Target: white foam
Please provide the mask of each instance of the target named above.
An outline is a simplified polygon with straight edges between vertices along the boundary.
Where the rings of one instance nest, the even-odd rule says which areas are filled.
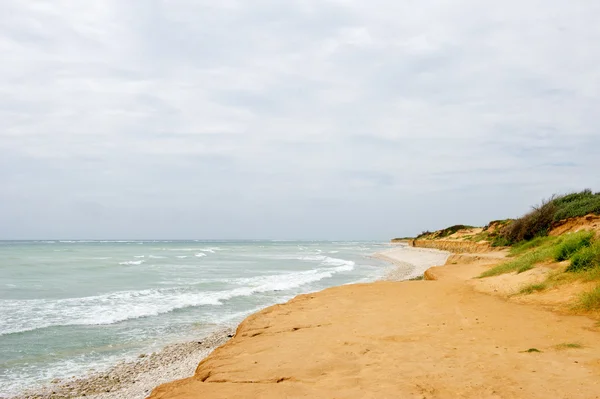
[[[230,280],[225,281],[239,287],[227,290],[211,292],[194,292],[189,285],[180,287],[134,291],[125,291],[88,297],[53,300],[40,299],[28,300],[8,300],[0,301],[0,335],[26,331],[53,326],[66,325],[99,325],[112,324],[127,320],[157,315],[188,307],[221,305],[224,301],[237,297],[249,296],[259,293],[290,290],[331,277],[337,273],[352,270],[355,262],[323,257],[331,265],[336,266],[287,273]]]
[[[146,262],[144,260],[140,260],[138,261],[131,261],[119,262],[119,265],[139,265]]]
[[[137,255],[139,256],[134,256],[134,258],[143,258],[146,256],[142,255]]]
[[[149,255],[149,258],[154,259],[164,259],[167,258],[163,256]]]
[[[189,256],[183,255],[179,255],[175,257],[178,257],[176,258],[184,259],[188,257]]]
[[[25,300],[6,300],[0,301],[0,335],[33,330],[52,326],[79,325],[104,325],[117,323],[125,320],[157,315],[177,309],[194,306],[209,305],[220,305],[219,300],[227,296],[220,293],[191,292],[185,288],[166,288],[135,291],[125,291],[89,297],[52,300],[43,299]]]
[[[195,256],[198,257],[203,257],[208,256],[204,253],[200,252],[201,253],[196,253]]]

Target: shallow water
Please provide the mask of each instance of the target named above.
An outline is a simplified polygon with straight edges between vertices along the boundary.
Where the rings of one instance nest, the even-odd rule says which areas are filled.
[[[0,242],[0,395],[9,395],[50,380],[85,373],[93,364],[96,369],[103,369],[121,360],[155,350],[167,344],[202,337],[222,326],[235,324],[248,314],[272,304],[285,301],[300,293],[315,291],[331,286],[378,279],[389,270],[390,265],[369,256],[388,245],[371,242],[284,242],[262,241],[243,242],[191,241],[45,241],[41,242]]]

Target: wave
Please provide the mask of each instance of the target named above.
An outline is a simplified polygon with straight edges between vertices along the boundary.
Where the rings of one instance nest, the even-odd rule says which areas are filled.
[[[167,258],[163,256],[149,255],[149,258],[154,259],[164,259]]]
[[[183,255],[179,255],[175,257],[178,257],[176,258],[184,259],[188,257],[189,256]]]
[[[201,253],[196,253],[195,256],[198,257],[203,257],[208,256],[204,253],[200,252]]]
[[[137,255],[139,256],[134,256],[134,258],[143,258],[146,256],[144,255]]]
[[[0,302],[0,335],[29,331],[54,326],[83,325],[105,325],[117,323],[125,320],[157,315],[186,307],[206,305],[220,305],[219,297],[213,293],[199,292],[191,292],[183,288],[167,288],[163,289],[152,289],[137,291],[125,291],[89,297],[52,300],[37,299],[31,300],[5,300]]]
[[[143,260],[139,260],[137,261],[129,261],[119,262],[119,265],[139,265],[146,262]]]
[[[130,291],[124,291],[88,297],[60,299],[0,300],[0,335],[18,333],[56,326],[91,325],[109,325],[127,320],[158,315],[189,307],[208,306],[218,306],[235,297],[245,297],[260,293],[290,290],[331,277],[337,273],[351,270],[354,266],[354,262],[339,260],[328,260],[332,267],[320,268],[281,274],[221,280],[229,285],[230,289],[219,291],[197,291],[197,287],[189,285],[176,287]]]

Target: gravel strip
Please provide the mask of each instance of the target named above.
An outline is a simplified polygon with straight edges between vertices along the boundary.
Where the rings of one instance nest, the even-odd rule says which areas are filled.
[[[214,333],[200,341],[175,344],[167,346],[160,351],[147,355],[142,354],[136,361],[126,362],[121,362],[104,372],[95,372],[82,377],[75,377],[67,379],[56,379],[50,384],[41,388],[25,392],[9,399],[145,399],[155,387],[164,383],[192,376],[200,361],[210,354],[215,348],[225,343],[234,334],[234,330],[228,328]]]

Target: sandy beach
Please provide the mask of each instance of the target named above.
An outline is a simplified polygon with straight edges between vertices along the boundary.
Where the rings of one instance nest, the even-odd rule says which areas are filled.
[[[493,256],[452,257],[446,266],[431,268],[427,274],[436,281],[379,282],[335,287],[317,293],[299,296],[285,304],[272,306],[249,317],[240,324],[234,337],[216,350],[199,364],[193,377],[163,385],[153,391],[151,399],[182,398],[538,398],[600,398],[600,349],[598,345],[598,323],[586,317],[556,314],[535,306],[519,304],[473,289],[472,277],[484,270],[502,254]],[[408,252],[417,254],[405,248],[397,248],[380,255],[398,262],[406,262]]]

